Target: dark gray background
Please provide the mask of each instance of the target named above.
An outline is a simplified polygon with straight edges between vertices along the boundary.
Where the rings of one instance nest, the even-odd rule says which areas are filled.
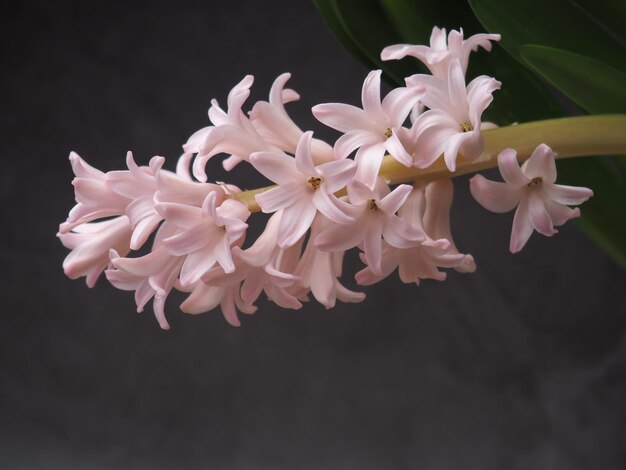
[[[60,267],[66,252],[54,235],[73,203],[68,151],[75,150],[96,167],[106,170],[123,168],[126,149],[144,164],[154,153],[168,157],[170,169],[188,135],[206,124],[209,100],[215,96],[224,104],[228,90],[248,72],[256,76],[254,98],[264,98],[275,75],[293,71],[291,86],[301,93],[302,101],[289,107],[298,122],[324,137],[334,137],[309,115],[315,103],[341,101],[357,104],[366,71],[335,42],[311,4],[302,1],[104,4],[31,1],[1,12],[2,56],[0,126],[1,266],[0,387],[0,468],[255,468],[586,469],[618,469],[626,467],[626,274],[569,224],[552,240],[534,235],[523,253],[513,256],[506,251],[512,215],[488,214],[468,197],[467,180],[458,181],[453,220],[457,245],[475,255],[480,269],[473,275],[450,274],[447,283],[423,282],[421,287],[402,285],[395,276],[367,289],[366,302],[339,306],[329,311],[313,303],[296,312],[282,311],[266,303],[238,329],[228,326],[218,311],[195,317],[180,314],[176,295],[167,305],[172,331],[160,331],[150,311],[136,315],[131,294],[116,290],[101,280],[93,290],[65,278]]]

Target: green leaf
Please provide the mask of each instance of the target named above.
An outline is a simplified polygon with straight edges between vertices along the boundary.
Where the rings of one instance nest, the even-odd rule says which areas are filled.
[[[593,21],[608,34],[612,36],[615,40],[623,45],[626,44],[625,39],[623,35],[624,25],[626,25],[626,2],[613,0],[577,0],[574,5],[578,7],[581,11]]]
[[[621,43],[573,2],[560,0],[527,0],[516,2],[497,0],[468,0],[480,22],[491,32],[498,32],[502,34],[501,44],[515,57],[521,60],[520,55],[521,46],[529,44],[543,45],[573,52],[595,58],[621,71],[626,71],[626,51]]]
[[[581,108],[593,114],[610,113],[617,113],[626,111],[626,75],[596,59],[558,49],[540,46],[529,45],[521,48],[520,54],[524,61],[534,70],[550,83],[559,89]],[[626,156],[615,157],[615,161],[620,168],[622,177],[626,176]]]
[[[626,75],[596,59],[563,50],[542,46],[528,45],[520,48],[520,55],[527,64],[549,82],[558,88],[580,107],[591,113],[617,113],[626,111]]]

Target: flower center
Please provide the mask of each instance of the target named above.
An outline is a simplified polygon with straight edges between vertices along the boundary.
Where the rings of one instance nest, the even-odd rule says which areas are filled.
[[[391,128],[387,128],[387,129],[384,134],[384,137],[388,139],[389,138],[393,135],[393,133]]]
[[[374,199],[370,199],[368,202],[368,209],[374,211],[378,211],[379,209],[379,207],[377,205],[375,200]]]
[[[464,121],[460,123],[460,125],[462,132],[469,132],[474,130],[472,124],[466,121]]]
[[[322,178],[318,177],[314,177],[312,176],[307,180],[307,184],[311,187],[313,191],[318,190],[322,182]]]
[[[533,188],[541,185],[542,183],[542,178],[540,177],[535,177],[526,185],[530,188]]]

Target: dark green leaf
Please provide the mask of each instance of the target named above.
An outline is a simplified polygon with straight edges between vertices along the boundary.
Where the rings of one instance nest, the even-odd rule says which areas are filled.
[[[573,52],[595,58],[612,66],[621,71],[626,71],[626,51],[623,44],[621,44],[588,15],[572,2],[560,0],[528,0],[513,2],[498,0],[468,0],[479,20],[489,31],[502,33],[501,43],[515,58],[520,58],[520,47],[529,44],[543,45]]]
[[[558,88],[580,107],[591,113],[613,113],[626,112],[626,75],[596,59],[563,50],[541,46],[530,45],[520,48],[520,55],[527,64],[549,82]]]

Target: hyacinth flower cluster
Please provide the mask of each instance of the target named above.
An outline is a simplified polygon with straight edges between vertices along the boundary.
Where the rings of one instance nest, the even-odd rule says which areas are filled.
[[[138,165],[129,151],[125,170],[104,173],[90,166],[73,151],[70,155],[77,204],[58,231],[62,244],[72,250],[63,263],[65,274],[73,279],[84,277],[91,288],[102,273],[117,288],[134,292],[138,312],[151,300],[159,326],[168,330],[164,304],[172,288],[189,294],[180,307],[183,312],[198,314],[219,307],[229,324],[239,326],[238,312],[251,314],[261,293],[282,308],[297,309],[311,297],[329,309],[340,302],[361,302],[366,294],[348,289],[340,282],[345,251],[358,248],[363,266],[354,276],[359,285],[371,285],[397,271],[402,282],[419,284],[422,279],[446,280],[445,268],[469,273],[477,269],[472,255],[460,252],[452,239],[449,216],[454,192],[451,179],[459,161],[481,161],[484,148],[482,130],[495,125],[483,122],[481,116],[502,84],[490,76],[479,76],[468,82],[466,76],[470,54],[480,48],[489,51],[498,34],[479,34],[464,40],[462,32],[433,28],[430,46],[396,45],[383,49],[382,60],[395,60],[410,56],[422,61],[431,73],[414,75],[381,99],[381,70],[370,71],[362,87],[362,107],[339,103],[318,104],[311,111],[320,122],[343,133],[333,146],[315,138],[312,131],[303,131],[288,115],[284,105],[300,97],[286,86],[290,74],[278,76],[271,88],[268,101],[257,101],[246,114],[243,109],[254,79],[248,75],[229,93],[226,109],[213,99],[209,111],[210,125],[194,133],[183,146],[175,171],[165,170],[163,157],[153,157],[147,166]],[[588,189],[556,185],[555,153],[542,144],[520,168],[514,149],[506,149],[496,159],[504,182],[492,182],[477,174],[470,182],[471,193],[488,211],[505,212],[516,208],[510,246],[512,252],[520,251],[534,230],[548,236],[557,232],[554,228],[581,213],[567,206],[580,204],[593,194]],[[231,184],[209,182],[205,169],[208,159],[222,155],[225,170],[246,163],[275,184],[271,187],[246,192]],[[448,176],[401,185],[385,171],[385,165],[407,170],[406,175],[432,167],[442,161]],[[249,216],[259,210],[267,215],[264,230],[256,240],[246,239]],[[141,256],[132,254],[149,243],[151,251]]]

